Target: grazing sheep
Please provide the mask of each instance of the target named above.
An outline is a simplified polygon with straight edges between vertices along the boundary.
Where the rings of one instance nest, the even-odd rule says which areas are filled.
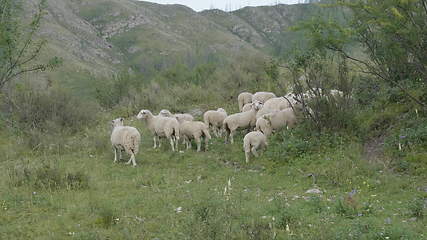
[[[255,157],[259,157],[258,156],[257,150],[261,149],[265,149],[268,145],[267,138],[262,132],[258,131],[254,131],[245,135],[243,142],[243,148],[245,153],[246,163],[249,163],[251,152]]]
[[[197,151],[200,152],[201,150],[201,138],[203,137],[205,141],[205,151],[209,150],[208,149],[209,140],[211,139],[211,136],[209,132],[209,126],[204,123],[200,121],[183,121],[180,125],[180,132],[186,144],[187,149],[191,149],[191,139],[194,139],[197,145]]]
[[[128,164],[132,163],[135,168],[136,164],[135,157],[139,150],[139,145],[141,140],[141,136],[137,129],[133,127],[124,126],[124,121],[123,117],[118,119],[112,120],[112,125],[113,129],[111,135],[111,141],[114,152],[114,162],[117,162],[117,151],[119,151],[119,158],[121,159],[123,150],[131,156],[130,160],[126,163]]]
[[[225,118],[223,124],[223,128],[226,132],[225,143],[227,143],[229,138],[231,139],[231,143],[235,143],[233,137],[235,133],[235,131],[239,128],[248,129],[252,127],[255,127],[256,121],[256,114],[262,107],[262,103],[258,101],[256,101],[252,103],[251,102],[252,108],[250,111],[233,114]]]
[[[243,92],[238,95],[238,99],[239,111],[242,111],[244,105],[252,102],[252,94],[248,92]]]
[[[212,110],[205,112],[203,116],[204,122],[207,126],[213,129],[213,132],[216,137],[219,137],[221,134],[220,130],[222,127],[224,119],[227,117],[227,113],[224,109],[220,108],[219,108],[215,111],[216,110]]]
[[[175,118],[159,116],[155,116],[148,110],[141,110],[137,116],[137,120],[138,119],[144,120],[147,126],[153,135],[154,147],[152,148],[157,148],[157,141],[159,144],[159,148],[161,145],[159,139],[160,137],[164,137],[170,140],[170,144],[173,152],[175,149],[175,144],[178,150],[179,132],[179,123]]]
[[[266,101],[261,109],[257,113],[256,119],[257,117],[257,119],[261,117],[266,114],[272,113],[273,112],[278,111],[291,107],[290,102],[293,103],[293,101],[289,101],[284,97],[275,97],[277,98],[272,98]]]
[[[268,100],[264,103],[263,108],[267,108],[281,110],[285,109],[290,107],[289,101],[287,100],[283,97],[276,97]]]
[[[257,101],[261,101],[259,102],[264,103],[268,100],[272,98],[274,98],[277,96],[273,93],[269,92],[256,92],[256,93],[252,95],[252,102]]]
[[[295,126],[297,122],[297,118],[292,108],[289,108],[282,110],[263,115],[261,118],[257,119],[255,131],[256,130],[263,132],[267,137],[271,135],[273,131],[276,131],[284,127],[289,127],[291,128]]]
[[[263,106],[257,113],[256,117],[257,119],[261,117],[266,114],[272,113],[273,112],[282,110],[290,107],[290,104],[288,100],[284,97],[274,97],[276,98],[272,98],[266,101]]]
[[[169,117],[176,118],[178,121],[180,123],[184,121],[193,121],[194,119],[194,117],[190,114],[184,113],[186,114],[173,114],[168,110],[164,109],[160,111],[159,115],[165,117]]]

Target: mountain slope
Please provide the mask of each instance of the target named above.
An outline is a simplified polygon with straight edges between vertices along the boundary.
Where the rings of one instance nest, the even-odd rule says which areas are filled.
[[[149,76],[161,70],[179,63],[187,65],[191,67],[201,63],[210,62],[219,62],[224,63],[231,62],[243,54],[259,56],[263,58],[276,54],[280,55],[292,46],[290,40],[301,38],[294,33],[284,31],[299,20],[307,18],[319,8],[311,4],[289,5],[281,5],[266,7],[248,7],[229,13],[218,10],[211,10],[200,12],[196,12],[187,7],[179,5],[161,5],[153,3],[130,0],[48,0],[46,20],[40,35],[49,41],[48,54],[63,57],[65,64],[59,71],[48,75],[59,76],[68,76],[67,81],[71,87],[80,86],[80,90],[86,90],[92,76],[108,76],[122,69],[129,69]],[[30,4],[34,4],[37,0],[32,0]]]

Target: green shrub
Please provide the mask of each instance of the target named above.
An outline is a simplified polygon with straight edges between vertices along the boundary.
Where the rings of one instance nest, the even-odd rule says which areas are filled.
[[[92,125],[97,111],[95,105],[78,100],[63,90],[59,89],[41,90],[29,89],[17,87],[13,93],[3,99],[2,111],[15,127],[27,130],[32,129],[36,129],[45,132],[54,132],[69,131],[73,133],[79,131],[84,127]]]
[[[409,215],[410,217],[423,218],[426,214],[427,212],[426,207],[425,205],[427,201],[427,197],[417,197],[409,202],[408,205]]]
[[[351,141],[351,136],[347,136],[344,134],[337,132],[330,131],[325,131],[320,134],[309,125],[305,124],[302,124],[293,129],[282,130],[271,137],[269,149],[270,149],[266,154],[267,156],[275,161],[286,162],[312,154],[315,154],[319,152],[326,153],[334,150],[338,147],[343,146]]]

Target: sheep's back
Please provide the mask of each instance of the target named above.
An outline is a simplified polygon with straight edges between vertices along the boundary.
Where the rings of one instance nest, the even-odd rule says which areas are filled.
[[[126,127],[116,127],[113,131],[111,137],[111,141],[113,145],[122,145],[128,141],[129,141],[133,138],[131,137],[136,137],[139,139],[140,139],[140,135],[139,131],[135,128],[134,127],[130,127],[124,126]]]

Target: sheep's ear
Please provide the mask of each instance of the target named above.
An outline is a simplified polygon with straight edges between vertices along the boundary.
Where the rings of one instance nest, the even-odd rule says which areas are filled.
[[[124,118],[120,118],[120,121],[123,122],[124,122]]]

